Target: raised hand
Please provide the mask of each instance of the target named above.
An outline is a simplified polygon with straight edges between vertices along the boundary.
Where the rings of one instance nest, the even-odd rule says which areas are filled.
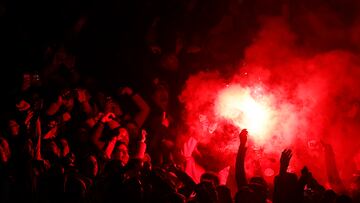
[[[291,159],[292,157],[292,150],[288,149],[286,149],[282,152],[280,160],[280,174],[282,174],[286,173],[288,167]]]
[[[101,120],[102,123],[107,123],[113,120],[114,117],[115,119],[115,114],[111,112],[110,112],[106,114],[104,114],[106,115],[102,117]]]
[[[218,173],[219,181],[220,185],[226,185],[227,180],[229,175],[230,170],[230,166],[228,166],[226,167],[219,172]]]
[[[43,139],[52,139],[56,137],[57,136],[57,132],[58,128],[56,127],[55,127],[51,129],[43,136]]]
[[[238,188],[240,188],[248,184],[247,183],[245,168],[245,165],[246,145],[248,133],[247,129],[244,129],[239,133],[240,143],[238,151],[236,158],[235,169],[235,175]]]
[[[141,142],[145,142],[146,140],[147,135],[147,131],[144,129],[142,129],[141,132]]]
[[[84,103],[84,102],[88,101],[88,96],[86,90],[82,89],[78,89],[76,90],[77,94],[77,98],[80,103]]]
[[[30,109],[27,113],[26,117],[24,122],[27,127],[29,127],[31,119],[33,118],[34,112],[31,110]]]
[[[243,129],[240,133],[239,136],[241,145],[242,144],[246,144],[247,140],[248,133],[247,129]]]
[[[20,111],[22,111],[22,112],[27,110],[30,109],[31,105],[27,102],[25,100],[21,100],[20,102],[16,104],[17,109]]]
[[[166,115],[166,112],[163,112],[162,119],[162,123],[161,124],[167,128],[169,127],[169,121]]]
[[[181,149],[181,154],[186,158],[187,158],[191,157],[194,150],[197,144],[197,140],[195,138],[191,137],[190,137],[188,141],[185,143],[184,144],[182,151]]]
[[[65,122],[69,122],[67,121],[71,120],[71,114],[67,112],[65,112],[62,116],[62,121]]]
[[[129,87],[123,87],[125,88],[121,88],[120,93],[122,95],[129,95],[129,96],[133,94],[133,90]]]
[[[62,95],[59,95],[56,101],[56,104],[60,106],[63,104],[63,100],[64,100]]]

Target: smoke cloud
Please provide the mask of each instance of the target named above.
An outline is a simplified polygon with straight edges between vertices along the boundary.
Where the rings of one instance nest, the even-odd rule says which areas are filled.
[[[259,175],[259,167],[263,175],[271,176],[277,173],[280,155],[283,149],[290,148],[295,152],[289,169],[297,173],[306,164],[314,175],[322,184],[329,186],[324,167],[324,156],[322,143],[328,143],[333,147],[337,166],[341,178],[346,184],[350,182],[355,171],[359,169],[360,139],[360,60],[357,50],[360,44],[360,18],[356,16],[348,16],[340,11],[334,10],[335,6],[320,6],[321,1],[316,1],[315,8],[309,11],[306,4],[300,5],[295,9],[291,3],[282,6],[282,16],[258,16],[258,20],[261,26],[252,44],[245,49],[244,56],[231,74],[221,72],[222,67],[218,67],[218,71],[203,71],[189,77],[179,98],[185,106],[185,117],[188,135],[196,138],[207,146],[209,151],[215,156],[219,156],[225,165],[231,163],[235,160],[236,151],[239,144],[238,133],[242,128],[248,128],[250,136],[249,147],[246,166],[248,175]],[[235,103],[244,101],[242,96],[246,95],[263,105],[257,113],[255,110],[252,123],[245,123],[243,115],[235,114],[231,116],[224,116],[219,105],[224,103],[223,97],[225,93]],[[261,112],[266,109],[265,124],[260,122]],[[255,123],[264,127],[258,133],[254,127]],[[346,1],[341,4],[344,8],[355,2]],[[260,139],[255,134],[261,134]],[[231,115],[229,111],[224,115]],[[256,165],[253,160],[258,160]],[[247,111],[242,109],[238,112]]]

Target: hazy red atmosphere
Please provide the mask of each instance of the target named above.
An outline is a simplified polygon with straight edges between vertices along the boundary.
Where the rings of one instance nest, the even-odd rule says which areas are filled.
[[[90,0],[31,1],[25,0],[0,0],[0,65],[1,71],[0,90],[1,94],[0,115],[0,203],[26,202],[31,203],[118,203],[346,203],[360,203],[360,0]]]
[[[226,159],[230,162],[235,159],[238,145],[238,132],[244,128],[248,129],[251,142],[247,164],[249,176],[254,175],[256,169],[254,159],[260,161],[261,172],[270,177],[278,172],[277,161],[283,149],[291,147],[294,151],[294,157],[289,167],[298,174],[303,166],[307,165],[324,185],[329,186],[326,181],[326,173],[323,173],[324,159],[321,142],[333,145],[337,165],[340,175],[344,182],[351,181],[353,172],[360,169],[359,151],[360,143],[359,135],[360,125],[360,66],[359,55],[345,49],[333,49],[322,51],[316,49],[317,44],[303,45],[298,43],[298,36],[290,28],[286,17],[262,18],[262,26],[253,43],[246,49],[244,58],[233,72],[223,77],[220,66],[219,71],[203,72],[193,75],[187,80],[186,86],[180,97],[186,108],[186,120],[189,125],[188,132],[202,142],[208,144],[210,151],[224,158],[223,154],[227,154]],[[333,35],[326,39],[318,39],[330,43],[334,42]],[[331,31],[321,27],[313,27],[331,35]],[[310,23],[321,23],[319,19],[311,19]],[[228,130],[229,125],[237,127],[235,131]]]

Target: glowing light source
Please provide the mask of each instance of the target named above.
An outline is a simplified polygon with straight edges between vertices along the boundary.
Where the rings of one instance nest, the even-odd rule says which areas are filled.
[[[244,88],[239,85],[232,85],[220,91],[217,99],[215,107],[216,114],[221,117],[225,119],[229,120],[235,125],[241,129],[246,127],[250,133],[250,137],[256,142],[260,144],[264,143],[270,135],[271,130],[273,121],[271,120],[274,113],[274,110],[270,107],[269,103],[269,99],[264,95],[259,95],[259,92],[262,92],[260,87],[258,87],[251,89],[248,87]]]

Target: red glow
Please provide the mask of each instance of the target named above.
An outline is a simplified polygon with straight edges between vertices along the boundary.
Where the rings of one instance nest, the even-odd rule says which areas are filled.
[[[239,145],[238,132],[229,129],[228,124],[234,125],[239,130],[246,127],[249,131],[249,149],[247,154],[246,169],[249,177],[257,173],[256,167],[260,167],[262,175],[271,174],[269,168],[277,175],[280,153],[286,148],[293,149],[294,154],[288,170],[299,173],[303,166],[307,165],[319,182],[324,185],[328,185],[327,175],[325,171],[324,153],[320,143],[325,142],[332,145],[340,175],[347,186],[355,170],[360,170],[356,154],[360,154],[360,141],[358,137],[360,116],[360,63],[358,54],[343,50],[317,51],[297,44],[296,35],[291,32],[285,19],[280,18],[269,18],[264,20],[262,27],[255,42],[246,49],[244,60],[233,72],[229,78],[218,72],[200,72],[189,77],[180,98],[186,107],[184,117],[187,127],[187,134],[194,137],[209,148],[207,152],[217,155],[221,161],[217,164],[229,164],[233,162]],[[259,166],[253,166],[254,159],[260,162]]]
[[[269,98],[265,95],[254,95],[260,93],[256,91],[261,91],[261,87],[252,88],[248,87],[242,87],[239,85],[230,85],[230,86],[220,91],[217,99],[215,107],[217,115],[230,121],[236,126],[240,129],[247,128],[251,132],[250,137],[258,144],[263,144],[270,139],[271,129],[273,129],[274,123],[271,119],[275,113],[273,108],[269,104]],[[258,96],[255,99],[253,95]]]

